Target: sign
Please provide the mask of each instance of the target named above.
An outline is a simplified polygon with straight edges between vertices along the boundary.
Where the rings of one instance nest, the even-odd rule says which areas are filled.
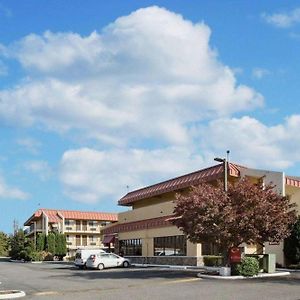
[[[234,248],[230,248],[229,253],[229,259],[231,263],[237,263],[241,262],[241,252],[240,248],[236,247],[232,247]]]

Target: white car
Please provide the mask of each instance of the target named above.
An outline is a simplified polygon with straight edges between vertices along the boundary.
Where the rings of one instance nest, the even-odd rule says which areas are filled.
[[[85,268],[86,266],[86,262],[89,257],[93,254],[106,253],[104,250],[100,249],[77,249],[75,257],[75,261],[74,262],[75,266],[81,268]]]
[[[94,255],[94,254],[90,256],[86,262],[86,267],[89,268],[96,268],[100,270],[103,270],[104,268],[117,267],[124,267],[126,268],[130,266],[130,262],[129,260],[125,258],[112,253],[101,253]]]

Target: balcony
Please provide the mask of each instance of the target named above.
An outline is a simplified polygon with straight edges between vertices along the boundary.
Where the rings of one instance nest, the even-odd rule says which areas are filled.
[[[100,227],[97,226],[97,227],[77,228],[75,227],[77,226],[65,226],[64,231],[66,233],[87,233],[85,234],[91,233],[96,234],[100,234]]]
[[[24,234],[27,236],[33,235],[35,233],[33,232],[39,233],[44,232],[46,231],[41,228],[36,228],[36,229],[34,232],[34,225],[31,225],[29,228],[25,229]]]

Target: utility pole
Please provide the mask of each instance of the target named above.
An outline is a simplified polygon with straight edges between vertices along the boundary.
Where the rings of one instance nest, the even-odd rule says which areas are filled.
[[[218,158],[220,157],[214,158],[214,160],[222,163],[223,164],[224,174],[224,191],[227,192],[228,190],[228,165],[230,150],[227,150],[226,153],[226,157],[224,158]]]

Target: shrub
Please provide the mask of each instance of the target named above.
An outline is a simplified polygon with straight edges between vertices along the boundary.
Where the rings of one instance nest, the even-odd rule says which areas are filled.
[[[41,252],[43,253],[43,258],[44,256],[43,260],[46,261],[53,261],[53,257],[52,253],[45,251]]]
[[[284,244],[284,251],[285,257],[291,265],[292,264],[299,264],[300,262],[300,218],[299,216],[297,221],[292,227],[291,233],[289,237],[285,239]]]
[[[43,259],[43,253],[38,251],[33,251],[30,255],[31,260],[34,261],[42,261]]]
[[[244,257],[242,261],[237,267],[237,271],[238,271],[240,275],[250,277],[258,274],[259,270],[259,263],[257,259],[253,257]]]
[[[206,255],[208,256],[203,256],[203,261],[205,266],[221,266],[223,262],[223,258],[222,256]]]

